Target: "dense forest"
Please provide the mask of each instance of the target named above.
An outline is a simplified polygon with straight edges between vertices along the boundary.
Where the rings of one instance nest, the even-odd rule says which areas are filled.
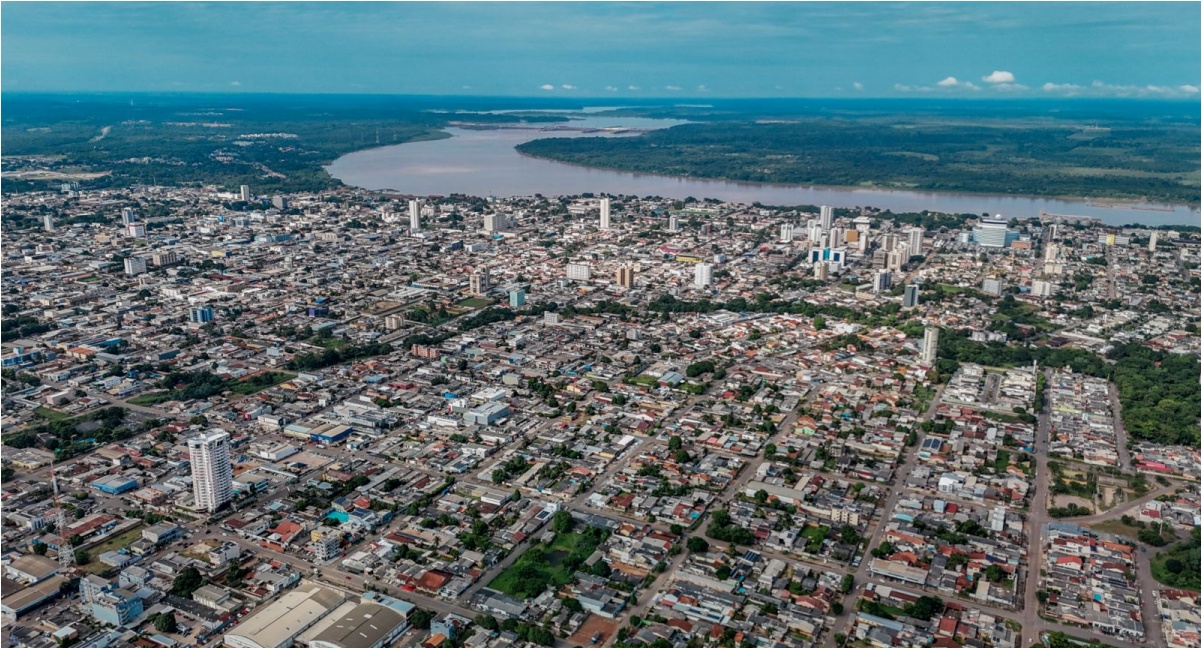
[[[891,118],[802,118],[762,123],[742,120],[688,124],[626,138],[549,138],[530,141],[516,147],[524,154],[583,165],[639,172],[742,181],[1031,195],[1140,199],[1197,204],[1199,195],[1198,124],[1123,122],[1110,126],[1020,118],[999,120],[907,116]]]

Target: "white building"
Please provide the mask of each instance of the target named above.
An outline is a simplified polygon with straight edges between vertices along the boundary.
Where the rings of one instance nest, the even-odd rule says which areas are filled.
[[[1155,252],[1157,246],[1158,240],[1158,232],[1154,231],[1150,234],[1148,245],[1148,252]]]
[[[126,226],[139,222],[138,221],[136,214],[133,208],[129,207],[122,208],[122,224]]]
[[[48,232],[54,231],[54,219],[52,214],[46,213],[43,218],[43,222],[44,230]]]
[[[833,219],[833,208],[829,206],[820,206],[820,225],[822,233],[826,233],[831,230]]]
[[[241,201],[245,202],[249,202],[251,199],[250,187],[247,185],[240,185],[240,195]]]
[[[939,329],[935,327],[925,327],[922,349],[922,360],[924,364],[930,365],[934,363],[937,357],[937,352],[939,333]]]
[[[409,218],[410,224],[409,228],[411,232],[418,232],[421,228],[420,223],[421,207],[421,200],[414,199],[409,201]]]
[[[209,433],[191,438],[187,441],[193,481],[194,507],[198,510],[213,512],[232,499],[233,487],[233,480],[229,441],[229,434],[216,428]]]
[[[924,229],[917,227],[910,229],[908,233],[908,242],[909,254],[912,256],[921,255],[923,247]]]
[[[508,230],[508,220],[505,214],[490,214],[484,216],[483,222],[484,230],[488,232],[503,232]]]
[[[701,288],[709,286],[712,281],[712,264],[706,263],[700,263],[695,265],[695,272],[694,283],[696,287]]]
[[[146,235],[146,230],[144,225],[142,224],[133,223],[126,226],[126,235],[130,238],[144,238]]]
[[[610,198],[602,198],[600,201],[600,230],[609,230],[611,226],[610,223]]]
[[[669,215],[669,224],[668,231],[672,233],[679,232],[679,217],[675,215]]]
[[[1031,286],[1031,295],[1037,297],[1047,297],[1051,295],[1052,289],[1052,283],[1042,280],[1033,280]]]
[[[147,264],[145,259],[140,257],[127,257],[124,261],[125,274],[132,276],[142,274],[147,272]]]
[[[884,292],[889,290],[891,286],[891,273],[887,270],[878,270],[873,279],[873,292],[879,293]]]
[[[489,272],[487,268],[483,268],[474,273],[470,277],[470,291],[474,294],[481,295],[487,293],[491,287],[490,276]]]
[[[794,236],[794,225],[790,223],[786,223],[781,225],[781,243],[792,243]]]
[[[568,263],[566,267],[567,277],[568,279],[580,281],[588,281],[591,277],[591,268],[588,264],[578,263]]]

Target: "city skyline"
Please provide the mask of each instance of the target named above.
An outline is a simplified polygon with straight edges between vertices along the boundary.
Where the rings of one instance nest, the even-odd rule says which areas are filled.
[[[460,3],[93,3],[7,3],[3,9],[3,91],[349,93],[643,98],[768,97],[1104,97],[1197,98],[1200,73],[1197,45],[1198,4],[1185,3],[1026,3],[1020,12],[1008,3],[738,3],[539,3],[535,5]]]

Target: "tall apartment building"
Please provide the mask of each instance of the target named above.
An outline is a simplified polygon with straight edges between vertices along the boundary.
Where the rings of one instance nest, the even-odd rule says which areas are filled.
[[[409,201],[409,227],[410,231],[415,232],[420,231],[421,200],[414,199]]]
[[[668,231],[673,233],[679,232],[679,217],[675,215],[669,215],[669,224]]]
[[[794,236],[794,225],[790,223],[786,223],[781,225],[781,233],[780,238],[782,243],[792,243]]]
[[[891,273],[887,270],[878,270],[873,278],[873,291],[877,293],[888,291],[891,286]]]
[[[213,307],[204,306],[202,307],[191,307],[189,311],[189,322],[203,324],[211,322],[215,319],[215,313]]]
[[[600,201],[600,230],[609,230],[611,226],[610,219],[610,198],[602,198]]]
[[[712,281],[712,264],[706,263],[700,263],[695,265],[695,272],[694,283],[697,288],[702,288],[709,286]]]
[[[910,229],[908,233],[908,240],[909,256],[922,255],[923,245],[924,229],[917,227]]]
[[[627,288],[632,288],[634,284],[634,270],[632,266],[625,265],[618,268],[615,275],[615,283],[620,286]]]
[[[250,187],[247,185],[240,185],[240,197],[243,202],[248,202],[251,200],[251,196]]]
[[[822,234],[828,233],[831,229],[834,216],[832,207],[824,205],[820,207],[820,223]]]
[[[122,209],[122,225],[127,226],[138,222],[138,218],[134,209],[130,207],[126,207]]]
[[[939,329],[935,327],[925,327],[922,349],[922,362],[927,365],[931,365],[936,361],[939,335]]]
[[[480,295],[488,292],[491,287],[490,276],[488,269],[484,268],[477,271],[472,274],[469,281],[470,287],[470,291],[474,294]]]
[[[191,465],[193,483],[194,507],[201,511],[213,512],[232,499],[233,491],[232,467],[229,440],[229,433],[216,429],[210,432],[188,439],[187,443]]]
[[[905,285],[903,300],[903,308],[914,308],[918,306],[919,302],[919,286],[915,284]]]
[[[46,232],[54,232],[54,219],[52,214],[46,213],[43,218],[43,227]]]
[[[572,280],[587,281],[591,278],[591,268],[588,264],[580,263],[568,263],[566,267],[567,278]]]
[[[127,257],[124,261],[124,266],[125,274],[132,276],[142,274],[147,272],[147,268],[146,259],[139,257]]]

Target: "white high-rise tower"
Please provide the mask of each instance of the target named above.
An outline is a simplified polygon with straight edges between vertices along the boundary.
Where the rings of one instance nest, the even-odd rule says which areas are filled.
[[[786,223],[781,225],[781,233],[780,237],[782,243],[789,243],[793,241],[794,235],[794,225],[790,223]]]
[[[679,217],[675,215],[669,215],[669,223],[668,232],[675,233],[679,231]]]
[[[229,434],[219,429],[187,440],[193,481],[194,507],[198,510],[213,512],[232,499],[233,492],[232,467],[230,453]]]
[[[937,351],[939,335],[939,329],[935,327],[925,327],[922,349],[922,363],[929,365],[934,363],[937,357]]]
[[[48,213],[43,216],[43,227],[46,232],[54,232],[54,219],[52,214]]]
[[[712,265],[707,263],[698,263],[695,267],[695,287],[702,288],[709,286],[712,280]]]
[[[420,231],[421,201],[416,199],[409,201],[409,208],[410,230],[414,232]]]
[[[600,201],[600,230],[609,230],[611,226],[610,223],[610,198],[602,198]]]
[[[909,255],[912,256],[923,255],[922,250],[924,234],[924,230],[920,227],[910,228],[908,235],[908,241]]]
[[[824,205],[820,207],[820,224],[823,235],[831,230],[833,219],[833,208]]]

